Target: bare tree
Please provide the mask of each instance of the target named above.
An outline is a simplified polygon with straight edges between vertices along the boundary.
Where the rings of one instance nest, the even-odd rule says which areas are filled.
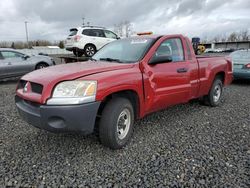
[[[128,21],[123,21],[118,24],[115,24],[114,27],[114,32],[118,34],[119,36],[123,37],[123,36],[127,37],[131,36],[132,32],[133,34],[132,28],[132,24]]]
[[[58,46],[60,42],[61,41],[56,41],[52,42],[45,40],[35,40],[33,41],[29,41],[29,45],[28,46],[27,42],[21,41],[13,41],[9,42],[5,41],[0,42],[0,48],[9,48],[22,49],[34,46],[49,46],[53,45],[54,46]]]
[[[1,42],[0,43],[0,47],[3,48],[9,48],[11,45],[9,42],[3,41]]]
[[[132,26],[130,22],[128,21],[126,21],[124,22],[125,30],[126,37],[129,37],[131,34],[131,28]]]
[[[220,37],[220,41],[222,42],[226,42],[227,41],[227,37],[226,34],[222,34]]]
[[[62,50],[65,46],[63,41],[60,41],[58,45]]]
[[[239,33],[240,35],[241,42],[242,41],[248,41],[249,39],[249,35],[247,30],[244,30]]]
[[[209,41],[207,36],[203,36],[205,37],[202,37],[201,43],[204,44],[208,43]]]
[[[238,34],[236,32],[232,32],[234,33],[231,33],[228,37],[227,41],[230,42],[236,42],[238,39]]]
[[[16,43],[12,42],[11,47],[13,49],[15,49],[15,44]]]
[[[114,32],[117,33],[121,38],[123,35],[123,27],[122,23],[118,23],[120,24],[115,24],[114,27]]]
[[[220,38],[219,40],[220,37],[219,36],[215,36],[212,41],[215,42],[219,42]]]

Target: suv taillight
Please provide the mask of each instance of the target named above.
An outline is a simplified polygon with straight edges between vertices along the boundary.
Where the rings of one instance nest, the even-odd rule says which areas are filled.
[[[250,63],[246,65],[245,66],[246,69],[250,69]]]
[[[81,36],[77,35],[74,37],[74,41],[77,42],[80,40]]]

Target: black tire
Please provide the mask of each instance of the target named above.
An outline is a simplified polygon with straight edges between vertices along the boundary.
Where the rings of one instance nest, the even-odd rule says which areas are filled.
[[[40,63],[36,65],[36,71],[38,69],[42,69],[48,67],[49,65],[45,63]]]
[[[102,144],[112,149],[120,149],[124,147],[130,140],[133,132],[134,118],[134,111],[133,107],[131,103],[128,99],[119,97],[113,99],[109,102],[106,105],[102,113],[99,126],[99,137]],[[122,120],[122,114],[123,116],[125,112],[129,114],[125,119],[125,115]],[[129,123],[128,129],[126,125],[126,119]],[[121,126],[125,126],[126,127],[121,127]],[[124,130],[124,132],[120,131]],[[120,134],[123,133],[125,134]]]
[[[73,50],[73,54],[77,57],[82,57],[84,54],[84,52],[79,50]]]
[[[209,92],[207,96],[204,96],[201,102],[206,105],[213,107],[215,107],[221,104],[223,93],[223,85],[222,81],[220,77],[216,77]]]
[[[84,48],[84,53],[86,57],[92,57],[96,52],[96,47],[95,46],[91,44],[87,44]]]

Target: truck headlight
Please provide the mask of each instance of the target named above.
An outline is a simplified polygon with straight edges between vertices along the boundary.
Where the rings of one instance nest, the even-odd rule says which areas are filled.
[[[95,81],[83,81],[78,80],[74,81],[65,81],[58,84],[56,86],[54,89],[52,97],[47,102],[48,105],[66,105],[79,104],[91,102],[95,101],[96,95],[97,82]]]

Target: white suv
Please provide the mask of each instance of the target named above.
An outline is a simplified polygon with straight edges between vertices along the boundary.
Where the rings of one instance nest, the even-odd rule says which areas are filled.
[[[87,57],[91,57],[92,56],[101,48],[108,43],[109,43],[118,39],[120,38],[116,35],[116,34],[111,31],[101,27],[89,26],[85,26],[81,27],[75,28],[70,29],[70,34],[66,40],[65,43],[66,50],[71,51],[73,51],[74,55],[78,56],[82,56],[83,54]]]

